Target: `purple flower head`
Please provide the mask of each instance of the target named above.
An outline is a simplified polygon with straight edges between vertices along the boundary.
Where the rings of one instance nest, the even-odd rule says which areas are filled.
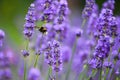
[[[115,0],[110,0],[106,1],[103,5],[103,8],[107,8],[113,10],[115,8],[114,3],[115,5]]]
[[[45,52],[45,58],[47,63],[51,66],[53,65],[53,57],[52,52],[53,54],[52,47],[52,43],[50,42],[48,42],[46,46],[45,50],[44,54]]]
[[[112,59],[116,61],[116,60],[120,60],[120,53],[116,50],[115,49],[112,53]]]
[[[46,29],[47,27],[47,32],[46,39],[47,41],[55,39],[56,35],[56,33],[55,29],[54,29],[52,24],[48,23],[46,24],[45,25]]]
[[[71,50],[68,46],[64,46],[66,47],[63,47],[61,51],[62,51],[63,62],[65,63],[69,61],[71,56]]]
[[[2,52],[0,52],[0,68],[9,68],[10,66],[10,61],[8,56],[6,56],[6,54]]]
[[[86,4],[82,14],[84,18],[86,18],[90,17],[94,9],[93,9],[95,4],[95,0],[86,0]]]
[[[54,40],[53,41],[49,41],[46,48],[45,53],[45,57],[47,62],[51,67],[52,65],[53,70],[57,72],[59,72],[62,68],[62,56],[60,48],[61,50],[60,45],[60,43],[58,41]]]
[[[101,59],[107,58],[109,54],[110,50],[110,46],[109,37],[104,37],[98,40],[98,43],[95,49],[95,56]]]
[[[114,42],[114,47],[113,45],[112,49],[117,51],[118,52],[120,48],[120,38],[119,33],[117,37],[115,37]]]
[[[94,40],[93,39],[91,40],[86,41],[86,43],[90,50],[92,50],[94,48],[95,44]]]
[[[101,60],[94,58],[87,63],[89,64],[91,68],[96,69],[98,69],[102,67],[102,63]]]
[[[10,69],[10,62],[9,57],[5,54],[6,53],[0,52],[0,80],[12,80],[12,73]]]
[[[57,37],[59,41],[62,41],[66,39],[67,38],[68,28],[69,27],[68,23],[63,23],[61,24],[57,24],[53,26],[55,27],[53,27],[56,33],[56,37]]]
[[[77,29],[76,31],[76,35],[77,37],[81,37],[81,36],[83,32],[81,29]]]
[[[4,69],[0,70],[0,80],[12,80],[12,74],[10,69],[8,69],[10,68],[6,69],[2,70]]]
[[[56,9],[59,5],[57,0],[56,1],[54,0],[46,0],[40,1],[42,0],[36,0],[35,5],[36,5],[36,9],[37,19],[41,21],[49,23],[49,22],[53,22],[55,17],[56,17],[57,11],[56,13]]]
[[[35,24],[36,20],[35,13],[35,5],[32,3],[29,8],[28,12],[25,18],[26,21],[24,25],[24,31],[23,32],[26,37],[29,38],[33,35],[34,29],[34,28],[36,25]]]
[[[89,35],[94,34],[96,31],[96,27],[98,16],[96,13],[92,13],[90,17],[88,22],[88,26],[86,27],[88,27],[87,32]]]
[[[60,43],[58,41],[54,40],[53,43],[53,56],[54,62],[53,69],[57,72],[61,71],[62,69],[62,57]]]
[[[5,35],[4,31],[0,29],[0,46],[1,48],[3,44],[3,40],[5,36]]]
[[[113,67],[113,63],[111,62],[106,61],[106,62],[103,63],[103,66],[110,69]]]
[[[97,28],[100,34],[100,35],[109,34],[110,33],[110,29],[109,31],[111,22],[112,14],[113,16],[112,10],[108,9],[103,9],[99,17],[98,22]]]
[[[59,14],[58,12],[59,16],[67,16],[69,13],[68,5],[67,0],[60,0],[60,5],[58,11],[59,9]]]
[[[3,52],[0,52],[0,60],[3,60],[4,58],[5,57]]]
[[[31,68],[28,75],[28,80],[41,80],[40,71],[39,70],[35,68]]]
[[[39,55],[40,55],[44,52],[43,51],[42,49],[36,49],[36,53],[34,54]]]
[[[41,21],[44,21],[48,23],[48,22],[52,22],[54,19],[54,10],[50,9],[45,9],[47,10],[44,10],[42,15],[41,16]]]
[[[44,0],[35,0],[34,5],[35,3],[35,8],[36,14],[35,12],[36,16],[36,17],[37,22],[40,18],[40,14],[41,14],[43,10],[43,6]]]
[[[119,70],[120,64],[120,60],[117,60],[115,66],[114,67],[115,73],[116,75],[120,74],[120,68]]]
[[[84,51],[79,51],[79,53],[75,55],[73,62],[73,65],[72,66],[74,71],[77,73],[81,72],[82,69],[86,60],[88,56],[88,51],[82,50]]]
[[[27,50],[23,50],[21,51],[23,56],[25,57],[29,56],[29,52]]]
[[[57,11],[56,14],[57,12],[56,17],[55,21],[54,19],[54,24],[61,24],[65,22],[66,20],[67,22],[67,18],[70,12],[68,6],[67,0],[60,0]]]
[[[118,23],[115,17],[111,17],[110,20],[110,36],[115,37],[119,36],[118,35],[118,31],[117,33],[118,27]]]

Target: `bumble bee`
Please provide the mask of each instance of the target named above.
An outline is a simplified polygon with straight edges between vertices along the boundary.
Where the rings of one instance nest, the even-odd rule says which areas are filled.
[[[39,31],[43,33],[43,34],[47,32],[47,28],[45,27],[41,27],[40,26]]]
[[[47,28],[45,27],[36,27],[40,32],[44,34],[47,33]]]

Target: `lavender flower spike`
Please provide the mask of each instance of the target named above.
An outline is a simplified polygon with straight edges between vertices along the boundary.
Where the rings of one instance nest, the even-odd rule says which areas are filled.
[[[40,79],[41,75],[40,77],[40,71],[38,69],[34,68],[33,68],[31,69],[30,70],[28,76],[28,80],[42,80]]]
[[[86,4],[82,14],[83,14],[83,17],[86,18],[90,17],[94,9],[93,9],[95,4],[95,0],[86,0]]]
[[[106,1],[103,5],[104,8],[107,8],[112,10],[116,7],[113,5],[115,4],[115,0],[110,0]]]
[[[31,37],[34,31],[35,24],[36,20],[35,11],[35,5],[32,3],[29,8],[28,12],[25,18],[26,21],[24,25],[24,31],[23,32],[26,37],[29,38]]]
[[[1,48],[3,44],[3,40],[5,36],[5,35],[4,31],[0,29],[0,46]]]
[[[53,70],[57,72],[59,72],[62,68],[62,56],[60,48],[60,44],[55,40],[48,42],[45,52],[45,55],[47,63],[51,66],[52,66]]]
[[[23,50],[21,51],[23,56],[25,57],[29,56],[29,52],[27,50]]]

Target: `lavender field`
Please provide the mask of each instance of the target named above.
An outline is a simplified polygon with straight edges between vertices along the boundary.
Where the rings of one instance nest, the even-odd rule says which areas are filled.
[[[70,0],[34,0],[29,6],[26,10],[26,14],[22,14],[24,16],[24,20],[21,15],[21,14],[17,15],[13,21],[16,24],[10,24],[20,26],[20,27],[13,28],[6,23],[11,21],[5,21],[5,17],[10,19],[10,16],[0,16],[2,19],[0,25],[4,25],[9,26],[9,28],[5,27],[0,27],[0,80],[120,80],[120,13],[114,14],[117,7],[115,6],[118,0],[104,0],[101,8],[97,3],[98,0],[84,0],[85,4],[80,12],[76,13],[78,9],[71,10],[74,5],[72,5],[73,0],[70,4]],[[3,12],[11,11],[9,7],[8,10]],[[20,9],[23,13],[25,9]],[[24,23],[21,27],[20,24],[23,22]],[[12,35],[13,37],[9,37]],[[16,6],[18,9],[17,5]],[[18,12],[19,14],[19,9]]]

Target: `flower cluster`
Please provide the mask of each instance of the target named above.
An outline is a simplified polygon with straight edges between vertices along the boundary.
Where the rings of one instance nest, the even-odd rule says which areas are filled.
[[[60,49],[60,43],[59,43],[55,40],[53,41],[48,42],[47,46],[45,50],[45,56],[47,63],[51,66],[52,66],[53,69],[57,72],[59,72],[62,68],[62,55]]]
[[[1,48],[3,44],[3,40],[5,36],[5,34],[3,30],[0,30],[0,46]]]
[[[86,0],[86,4],[82,14],[83,14],[83,17],[86,18],[90,17],[94,9],[95,1],[96,0]]]
[[[110,44],[109,37],[104,37],[100,39],[99,38],[98,43],[95,49],[95,56],[101,59],[101,60],[108,57],[110,50]]]
[[[29,38],[33,35],[35,26],[37,26],[35,24],[36,20],[35,13],[35,7],[34,3],[32,3],[29,8],[28,12],[25,18],[26,21],[24,25],[24,31],[23,32],[26,37]]]
[[[5,36],[5,34],[3,30],[0,30],[0,80],[12,80],[12,73],[10,67],[10,61],[8,56],[6,55],[9,55],[2,50],[1,49],[3,42],[3,40]]]
[[[12,73],[10,67],[10,63],[9,59],[5,53],[1,52],[0,53],[0,80],[12,80]]]
[[[28,59],[31,60],[31,56],[35,56],[34,63],[32,66],[32,68],[34,64],[34,68],[30,69],[28,76],[28,80],[37,80],[41,78],[40,73],[40,72],[45,75],[47,70],[48,75],[46,76],[46,80],[51,79],[52,75],[54,78],[52,79],[59,79],[64,80],[63,78],[65,77],[65,80],[75,80],[81,79],[88,80],[98,80],[96,79],[102,80],[104,77],[104,80],[114,80],[114,78],[117,80],[119,73],[120,75],[120,70],[119,66],[120,62],[120,30],[119,25],[120,27],[120,17],[115,17],[113,13],[113,11],[115,8],[114,3],[115,5],[115,0],[109,0],[104,3],[102,8],[100,12],[99,10],[99,6],[95,3],[95,0],[86,0],[86,4],[84,9],[83,10],[82,15],[83,19],[81,19],[82,23],[78,26],[74,26],[74,23],[69,23],[69,17],[70,11],[68,7],[68,3],[67,0],[35,0],[30,6],[28,12],[26,16],[26,22],[24,26],[24,35],[29,39],[30,39],[25,50],[22,50],[23,56],[25,57],[25,61]],[[30,68],[25,64],[29,64],[30,63],[25,63],[24,74],[24,80],[26,77],[26,68]],[[1,30],[0,33],[0,41],[3,41],[4,35],[4,34]],[[49,65],[49,69],[45,67],[47,66],[44,62],[44,58],[48,65]],[[70,75],[73,75],[74,77],[70,79]],[[37,70],[39,66],[41,71]],[[62,73],[65,73],[64,77],[63,77]],[[32,37],[35,32],[34,37],[30,38]],[[26,58],[27,56],[30,56],[27,59]],[[113,73],[116,76],[112,76]],[[60,72],[62,74],[57,74]],[[74,74],[74,76],[72,72],[76,73]],[[55,74],[56,73],[55,77],[53,74]],[[31,54],[35,53],[35,55]]]
[[[39,70],[35,68],[31,68],[28,75],[28,79],[26,80],[41,80],[40,74]]]
[[[103,5],[104,8],[107,8],[112,10],[116,7],[113,5],[115,4],[115,0],[110,0],[106,1]]]

